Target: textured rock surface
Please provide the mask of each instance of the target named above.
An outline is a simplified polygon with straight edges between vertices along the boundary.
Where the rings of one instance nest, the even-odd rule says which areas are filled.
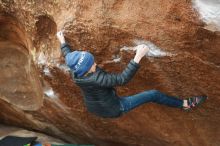
[[[200,22],[199,17],[193,8],[191,0],[153,0],[134,0],[129,1],[121,0],[105,0],[85,1],[81,0],[69,1],[57,1],[49,0],[45,1],[5,0],[0,2],[0,26],[0,65],[1,69],[0,76],[0,118],[2,122],[30,129],[38,130],[51,135],[57,136],[72,143],[85,143],[103,146],[121,145],[177,145],[196,145],[211,145],[216,146],[220,145],[220,128],[219,124],[220,116],[219,106],[220,102],[220,50],[220,37],[219,32],[212,32],[203,28],[204,24]],[[117,119],[102,119],[88,113],[83,103],[79,88],[73,83],[63,64],[63,60],[60,56],[59,44],[55,37],[56,30],[64,29],[69,43],[74,49],[89,50],[95,54],[97,63],[109,71],[120,72],[134,55],[128,52],[120,52],[121,47],[134,45],[134,40],[149,40],[155,43],[162,49],[175,55],[170,57],[156,58],[145,58],[141,63],[141,68],[132,81],[126,86],[117,88],[119,95],[128,95],[137,93],[144,90],[157,89],[168,94],[182,98],[205,93],[209,96],[209,100],[199,108],[191,112],[187,112],[153,104],[146,104]],[[121,61],[117,63],[111,61],[119,57]]]

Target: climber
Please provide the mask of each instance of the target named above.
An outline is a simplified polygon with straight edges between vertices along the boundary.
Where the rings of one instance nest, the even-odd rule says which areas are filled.
[[[149,49],[144,45],[140,45],[134,49],[136,52],[134,59],[132,59],[122,73],[118,74],[109,73],[98,67],[94,60],[94,56],[90,53],[86,51],[71,51],[70,46],[66,42],[64,36],[63,31],[61,31],[56,34],[61,44],[61,51],[65,58],[65,61],[70,70],[72,78],[75,84],[79,86],[83,94],[84,101],[88,110],[92,113],[105,118],[111,118],[118,117],[139,106],[145,103],[152,102],[165,105],[172,107],[181,108],[185,110],[189,110],[197,106],[206,100],[208,96],[201,96],[191,97],[183,100],[175,97],[169,96],[157,90],[150,90],[142,92],[138,94],[129,96],[121,97],[118,96],[114,87],[124,85],[130,81],[140,67],[139,63],[142,58],[147,53]]]

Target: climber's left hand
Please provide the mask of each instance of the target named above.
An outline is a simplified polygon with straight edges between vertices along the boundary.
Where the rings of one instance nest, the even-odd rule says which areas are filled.
[[[58,32],[57,33],[57,37],[61,44],[65,43],[65,38],[63,32],[65,31],[62,30]]]

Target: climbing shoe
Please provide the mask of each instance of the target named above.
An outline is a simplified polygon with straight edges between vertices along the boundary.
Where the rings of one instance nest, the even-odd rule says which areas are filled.
[[[186,99],[188,104],[188,107],[185,107],[182,109],[187,110],[191,110],[193,108],[198,106],[205,101],[208,97],[206,96],[194,96],[196,97],[191,97]]]

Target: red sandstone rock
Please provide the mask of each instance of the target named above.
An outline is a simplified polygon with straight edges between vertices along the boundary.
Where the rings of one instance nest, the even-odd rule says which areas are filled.
[[[85,143],[103,146],[128,145],[145,145],[149,146],[170,145],[179,146],[191,145],[195,146],[210,145],[216,146],[220,145],[220,128],[219,124],[220,116],[219,106],[220,102],[220,70],[219,66],[220,62],[219,42],[220,37],[218,32],[212,32],[203,28],[204,24],[200,22],[197,14],[191,6],[191,1],[159,0],[130,1],[120,0],[98,1],[84,1],[80,0],[72,1],[32,1],[18,0],[16,1],[0,2],[0,10],[14,16],[10,17],[1,14],[0,29],[0,65],[1,69],[0,76],[0,118],[2,122],[13,125],[21,126],[25,128],[39,130],[48,134],[54,135],[73,143]],[[144,90],[157,89],[168,94],[182,98],[206,93],[210,99],[204,104],[190,113],[154,104],[148,104],[141,106],[118,119],[103,119],[88,113],[83,103],[79,88],[71,80],[69,74],[60,69],[59,64],[63,63],[60,53],[58,42],[55,37],[55,32],[63,28],[68,41],[73,48],[86,49],[94,53],[98,63],[108,70],[114,72],[120,72],[132,57],[133,53],[119,52],[123,46],[133,46],[133,40],[149,40],[155,43],[161,48],[176,55],[172,57],[154,58],[145,58],[141,63],[141,68],[132,81],[126,86],[117,88],[119,95],[130,95]],[[46,64],[38,66],[39,53],[44,53]],[[48,90],[52,88],[56,96],[42,96],[43,90]],[[121,63],[104,63],[117,57],[121,56]],[[10,88],[18,88],[27,99],[23,100],[20,95]],[[11,62],[11,66],[7,68],[7,62]],[[13,81],[21,78],[20,83]],[[9,42],[13,47],[4,44]],[[36,65],[40,71],[35,70]],[[49,70],[50,74],[44,75]],[[32,60],[36,63],[31,64]]]

